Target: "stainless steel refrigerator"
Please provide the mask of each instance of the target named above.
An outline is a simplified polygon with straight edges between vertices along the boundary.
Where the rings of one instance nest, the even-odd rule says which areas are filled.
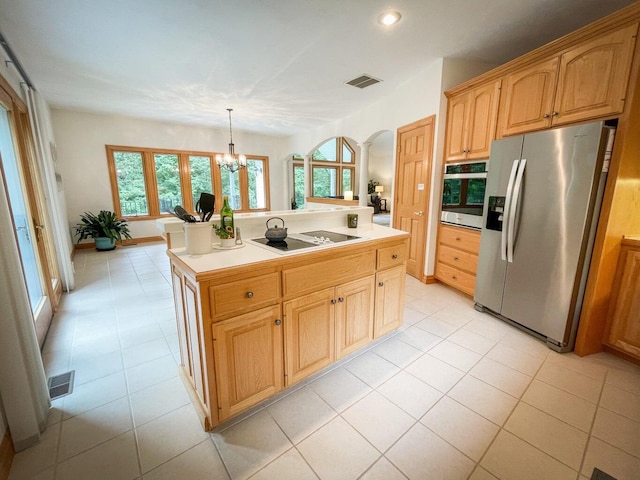
[[[480,249],[474,301],[478,310],[487,311],[545,340],[550,348],[560,351],[569,351],[573,349],[606,175],[605,155],[612,142],[612,130],[600,122],[500,139],[492,143],[486,188]]]

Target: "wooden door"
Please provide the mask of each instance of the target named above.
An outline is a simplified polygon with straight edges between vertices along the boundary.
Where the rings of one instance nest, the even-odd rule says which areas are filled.
[[[499,117],[498,137],[512,135],[546,128],[550,126],[553,112],[553,105],[556,86],[559,59],[556,57],[520,70],[506,76],[503,81],[500,104]]]
[[[498,80],[487,85],[476,88],[469,94],[470,110],[471,110],[466,144],[466,159],[482,159],[489,158],[490,152],[491,142],[495,139],[501,80]]]
[[[208,390],[207,385],[205,352],[201,327],[200,311],[198,300],[198,286],[187,279],[184,279],[183,297],[186,319],[186,337],[189,346],[191,365],[191,379],[193,387],[204,407],[208,406]]]
[[[332,363],[335,359],[335,303],[334,288],[332,287],[284,303],[285,343],[285,385],[289,386]]]
[[[464,160],[467,155],[467,132],[470,114],[470,96],[468,92],[464,94],[453,96],[448,99],[445,150],[445,159],[447,162]]]
[[[283,334],[280,316],[280,306],[276,305],[213,324],[215,367],[218,396],[219,417],[221,421],[240,412],[273,395],[283,388]]]
[[[336,359],[341,358],[369,343],[373,338],[373,322],[374,306],[373,302],[374,276],[362,279],[339,286],[335,288],[336,306]]]
[[[637,23],[606,35],[596,38],[568,51],[561,56],[558,84],[554,107],[557,115],[553,116],[553,125],[559,125],[623,112],[638,27]]]
[[[427,215],[429,204],[435,115],[397,129],[397,143],[395,201],[393,227],[410,233],[407,263],[407,273],[423,281],[426,244]]]
[[[403,267],[399,266],[376,273],[375,305],[374,330],[374,338],[380,337],[388,333],[401,326],[403,317],[405,276]]]
[[[187,318],[185,314],[185,305],[183,292],[184,290],[183,277],[172,265],[172,283],[174,298],[174,304],[176,315],[176,319],[181,358],[181,363],[189,377],[193,379],[193,366],[189,346]]]

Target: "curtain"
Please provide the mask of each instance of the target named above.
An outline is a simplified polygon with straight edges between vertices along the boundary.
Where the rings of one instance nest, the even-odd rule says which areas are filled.
[[[23,84],[23,88],[26,95],[31,127],[37,154],[37,161],[45,189],[44,196],[51,227],[51,233],[56,253],[58,267],[64,289],[68,292],[74,288],[75,284],[74,273],[71,258],[73,243],[67,227],[69,224],[66,209],[61,176],[56,174],[55,144],[53,140],[53,133],[46,103],[37,91]]]
[[[12,437],[17,452],[39,442],[40,432],[44,431],[50,404],[46,380],[36,336],[34,322],[23,273],[5,188],[4,178],[0,178],[0,187],[0,269],[3,273],[0,277],[0,362],[0,394],[6,418]]]

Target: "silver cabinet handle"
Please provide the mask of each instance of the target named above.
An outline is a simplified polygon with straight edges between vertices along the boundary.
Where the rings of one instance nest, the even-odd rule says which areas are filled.
[[[384,286],[384,282],[379,282],[378,285],[379,287],[383,287]]]
[[[254,294],[252,291],[250,291],[246,293],[246,297],[249,298],[253,298]]]
[[[557,111],[553,111],[551,115],[553,116],[557,116],[558,114],[558,112]]]
[[[335,304],[334,305],[337,303],[335,299],[331,299],[331,304]]]
[[[550,116],[550,115],[545,113],[543,116],[543,118],[549,118]]]
[[[393,254],[392,256],[392,260],[393,258],[394,260],[398,258],[398,255],[397,254]]]
[[[344,298],[343,297],[339,297],[338,300],[338,302],[344,302]]]
[[[274,323],[278,326],[281,325],[282,321],[281,319],[276,319]]]

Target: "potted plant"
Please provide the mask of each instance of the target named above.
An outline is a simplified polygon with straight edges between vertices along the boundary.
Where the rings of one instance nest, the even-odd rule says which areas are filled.
[[[215,233],[220,239],[220,246],[224,247],[228,247],[235,246],[235,239],[233,230],[229,227],[225,228],[220,226],[214,223],[212,226]]]
[[[123,237],[128,239],[132,238],[129,232],[127,221],[123,219],[118,218],[114,212],[102,210],[97,214],[86,212],[81,216],[81,222],[76,225],[75,232],[79,237],[78,242],[87,238],[93,238],[95,241],[96,249],[102,251],[115,249],[115,241],[123,241]]]

